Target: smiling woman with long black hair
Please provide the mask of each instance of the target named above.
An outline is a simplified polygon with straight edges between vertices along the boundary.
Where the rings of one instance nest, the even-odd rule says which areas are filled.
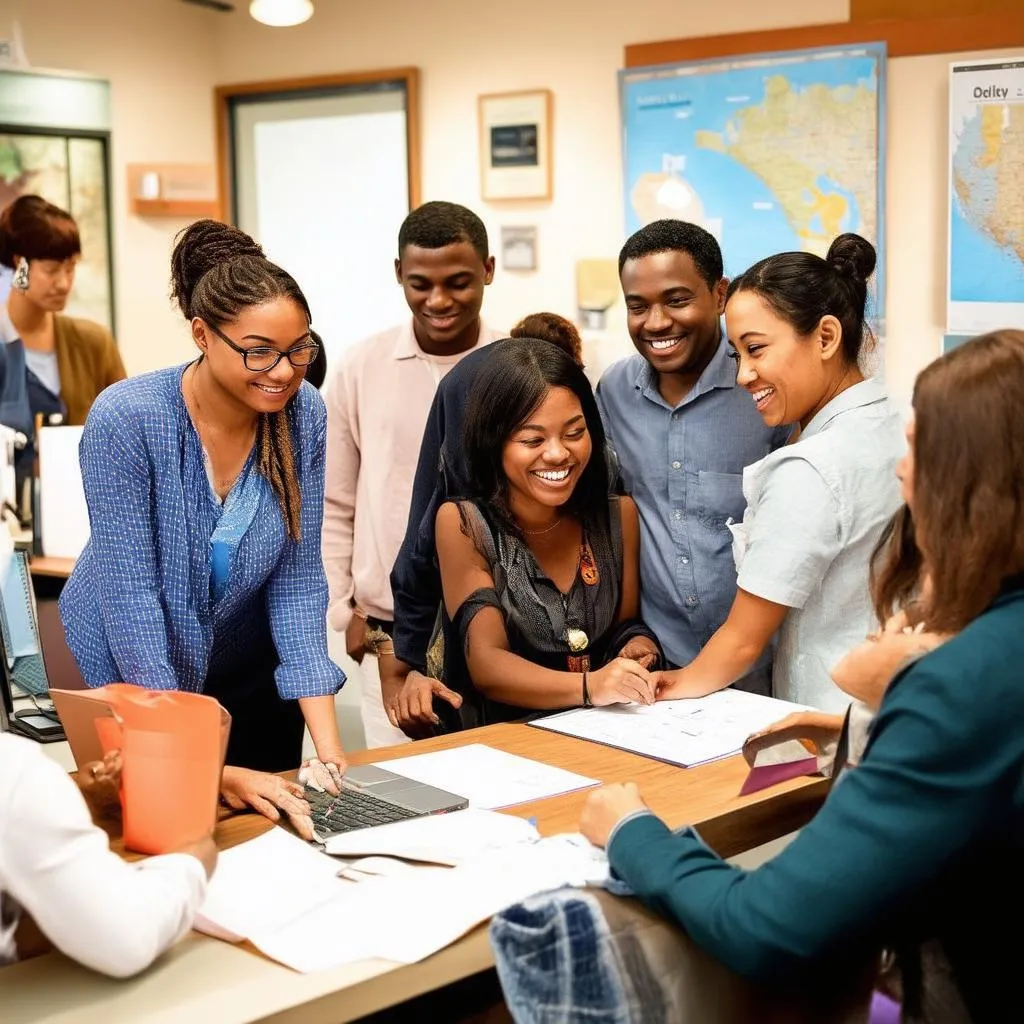
[[[649,704],[654,699],[648,670],[661,660],[657,641],[639,622],[639,534],[637,513],[632,498],[611,496],[604,431],[591,386],[577,362],[548,341],[516,337],[497,346],[473,387],[463,438],[469,474],[465,500],[442,504],[436,519],[437,546],[444,595],[445,683],[462,695],[461,718],[464,728],[523,717],[531,711],[630,701]]]

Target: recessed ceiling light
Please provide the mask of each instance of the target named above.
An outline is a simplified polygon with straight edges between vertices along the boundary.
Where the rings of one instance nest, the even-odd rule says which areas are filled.
[[[313,0],[252,0],[249,10],[252,17],[263,24],[273,27],[288,27],[301,24],[310,19],[314,12]]]

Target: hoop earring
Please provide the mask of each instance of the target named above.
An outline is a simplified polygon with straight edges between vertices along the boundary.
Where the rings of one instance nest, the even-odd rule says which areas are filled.
[[[19,260],[12,279],[12,287],[17,290],[23,292],[27,291],[30,283],[29,268],[29,261],[23,257]]]

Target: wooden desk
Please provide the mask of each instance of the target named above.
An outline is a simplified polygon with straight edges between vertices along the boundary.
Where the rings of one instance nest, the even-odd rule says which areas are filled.
[[[29,563],[30,571],[33,576],[53,578],[66,580],[70,577],[75,565],[75,559],[49,557],[45,556],[32,556]]]
[[[230,1022],[266,1021],[340,1024],[489,969],[493,964],[485,927],[480,927],[453,945],[416,965],[398,967],[383,961],[367,961],[311,975],[300,975],[243,949],[193,933],[143,976],[128,982],[114,982],[95,975],[54,954],[2,970],[3,1024],[44,1021],[48,1024],[107,1024],[119,1020],[172,1024],[184,1020]],[[695,824],[709,843],[726,857],[791,832],[806,822],[823,800],[828,784],[823,780],[798,779],[747,797],[737,796],[747,768],[740,757],[686,770],[524,725],[500,725],[402,747],[358,753],[351,758],[355,765],[477,742],[610,782],[635,780],[653,809],[671,825]],[[585,791],[512,808],[511,813],[535,817],[542,834],[576,830]],[[217,828],[217,845],[226,848],[264,832],[270,823],[252,814],[227,816]],[[288,885],[288,879],[272,879],[267,884]]]

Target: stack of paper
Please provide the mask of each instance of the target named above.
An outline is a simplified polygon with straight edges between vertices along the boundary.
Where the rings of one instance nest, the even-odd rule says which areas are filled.
[[[354,883],[336,878],[337,863],[280,828],[222,854],[196,927],[219,938],[246,938],[266,955],[297,971],[311,972],[371,958],[411,964],[434,953],[506,907],[543,891],[598,881],[608,871],[603,856],[579,836],[563,836],[493,848],[454,868],[419,866]]]

